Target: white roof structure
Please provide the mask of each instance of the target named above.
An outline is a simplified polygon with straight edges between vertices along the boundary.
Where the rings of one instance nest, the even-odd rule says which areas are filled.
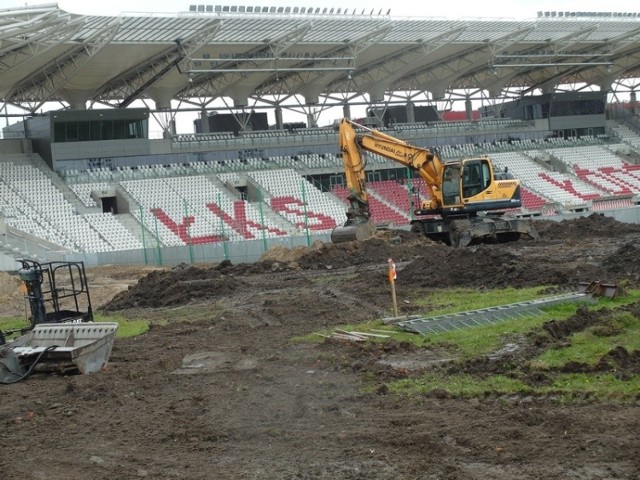
[[[0,11],[0,102],[35,113],[47,102],[58,102],[75,109],[91,108],[96,104],[125,108],[138,99],[153,101],[157,110],[170,109],[172,100],[196,108],[204,108],[214,100],[226,96],[235,107],[244,107],[261,100],[272,106],[283,105],[298,95],[306,106],[329,102],[339,106],[363,95],[370,104],[383,101],[395,92],[405,92],[404,102],[419,94],[437,102],[455,90],[492,97],[554,91],[559,85],[583,85],[607,91],[624,79],[640,78],[640,13],[538,12],[538,17],[528,21],[500,20],[453,20],[395,17],[383,12],[315,8],[201,5],[192,5],[190,11],[173,14],[130,14],[110,17],[77,15],[61,10],[55,3]]]

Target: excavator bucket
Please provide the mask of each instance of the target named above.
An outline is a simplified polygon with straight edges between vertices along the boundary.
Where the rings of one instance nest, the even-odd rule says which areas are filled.
[[[351,241],[362,241],[372,237],[376,230],[376,225],[370,221],[337,227],[331,231],[331,241],[334,243],[339,243]]]
[[[91,374],[99,371],[108,363],[115,335],[118,327],[117,323],[91,323],[82,324],[62,323],[39,324],[27,333],[0,347],[0,383],[14,383],[26,377],[33,372],[50,372]]]

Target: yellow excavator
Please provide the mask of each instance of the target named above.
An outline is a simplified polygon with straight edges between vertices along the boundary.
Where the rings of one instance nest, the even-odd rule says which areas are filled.
[[[523,234],[535,240],[539,235],[529,220],[504,215],[506,211],[521,207],[520,181],[506,171],[497,172],[491,159],[486,156],[467,158],[445,162],[432,150],[415,146],[375,129],[371,129],[343,118],[339,125],[339,142],[347,184],[349,207],[346,213],[347,219],[344,225],[336,227],[330,235],[333,243],[367,239],[375,233],[376,227],[372,221],[367,190],[364,153],[377,154],[407,167],[418,174],[425,182],[429,195],[414,212],[414,218],[411,222],[411,230],[423,234],[432,239],[442,241],[456,247],[464,247],[474,243],[490,241],[503,242],[518,240]]]

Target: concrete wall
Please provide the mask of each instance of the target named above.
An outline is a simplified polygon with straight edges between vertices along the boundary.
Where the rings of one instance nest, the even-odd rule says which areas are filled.
[[[597,212],[589,211],[573,213],[567,213],[560,215],[534,217],[535,220],[547,220],[558,221],[569,220],[589,216],[595,213],[601,214],[607,217],[613,218],[618,221],[625,223],[640,224],[640,205],[626,208],[608,210],[604,210]]]

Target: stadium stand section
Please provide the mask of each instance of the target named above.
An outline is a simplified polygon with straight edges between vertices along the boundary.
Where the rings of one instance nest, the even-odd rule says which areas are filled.
[[[347,192],[341,181],[329,188],[322,188],[313,174],[329,171],[337,178],[341,173],[341,158],[328,152],[323,154],[302,154],[252,158],[222,162],[193,162],[188,164],[144,165],[133,167],[98,167],[82,171],[68,171],[65,178],[57,177],[35,154],[3,155],[0,164],[0,211],[8,227],[71,251],[83,253],[110,252],[145,248],[143,237],[162,247],[204,245],[223,241],[236,242],[257,239],[275,239],[311,232],[315,234],[328,233],[345,219]],[[523,181],[523,207],[516,213],[542,215],[556,212],[560,209],[589,209],[619,208],[634,205],[632,197],[640,192],[640,167],[633,149],[640,137],[631,130],[616,124],[611,133],[621,135],[606,143],[594,138],[573,139],[523,140],[490,144],[490,154],[498,168],[508,170]],[[415,204],[428,196],[422,179],[398,177],[392,180],[373,180],[368,183],[372,217],[379,224],[408,225]],[[488,145],[481,144],[444,145],[441,151],[448,157],[486,153]],[[120,195],[127,207],[124,212],[103,212],[101,195]],[[391,167],[385,158],[369,158],[368,168],[374,171]]]

